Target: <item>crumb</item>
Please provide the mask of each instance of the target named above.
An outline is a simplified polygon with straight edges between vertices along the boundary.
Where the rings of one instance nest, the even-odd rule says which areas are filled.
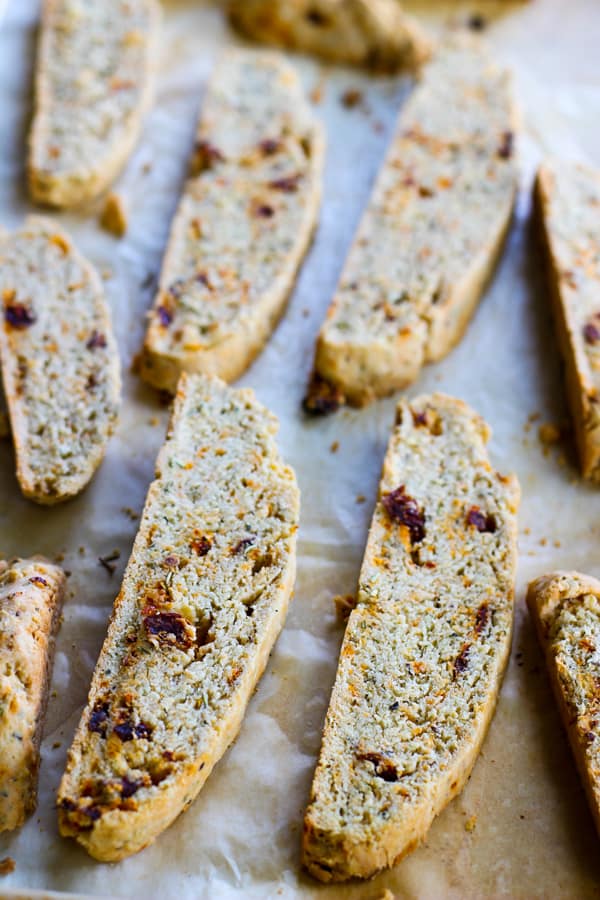
[[[522,820],[526,819],[524,814],[520,814],[519,818]]]
[[[145,175],[147,175],[152,169],[152,163],[150,162],[146,162],[142,167],[141,172]]]
[[[123,198],[117,193],[111,192],[107,195],[103,209],[99,218],[99,223],[104,230],[118,238],[123,237],[127,231],[128,225],[127,210]]]
[[[350,88],[345,90],[340,97],[340,101],[346,109],[353,109],[363,102],[363,96],[361,91],[355,88]]]
[[[561,436],[561,432],[559,427],[553,423],[544,423],[539,426],[538,435],[540,442],[546,445],[553,445],[559,442]]]
[[[554,547],[559,548],[561,547],[561,541],[557,539],[558,540],[554,540]]]
[[[52,745],[52,749],[57,749],[61,747],[61,742],[59,741],[55,741]]]
[[[464,827],[467,832],[472,832],[476,829],[477,816],[472,814],[467,820]]]
[[[55,562],[60,563],[64,561],[65,557],[65,556],[64,552],[59,552],[59,553],[55,555],[54,560],[55,558]]]
[[[129,517],[131,521],[135,521],[139,518],[139,514],[134,511],[131,507],[123,507],[120,511]]]
[[[373,131],[377,134],[382,134],[385,130],[383,123],[377,120],[373,124]]]
[[[531,530],[529,527],[525,527],[523,530],[523,534],[525,535],[529,535],[531,534]]]
[[[56,698],[58,695],[56,690],[53,690],[51,693],[52,698]]]
[[[64,572],[66,578],[72,577],[71,576],[73,571],[65,569]]]
[[[321,74],[318,81],[311,90],[309,94],[309,98],[313,104],[318,105],[323,101],[325,89],[323,74]]]
[[[342,622],[346,621],[351,612],[356,607],[356,598],[352,595],[337,595],[332,598],[335,606],[336,614],[338,621]]]
[[[80,546],[78,549],[78,551],[80,555],[85,555],[85,548],[84,546]]]
[[[101,277],[103,281],[105,281],[109,280],[113,277],[113,273],[111,269],[107,267],[106,267],[101,270]]]
[[[538,412],[532,412],[534,413],[530,413],[528,417],[528,421],[532,423],[539,420],[541,418],[541,414]]]
[[[160,419],[156,416],[152,416],[148,421],[149,425],[154,427],[159,425],[160,423]]]
[[[362,494],[358,494],[356,498],[356,502],[357,504],[361,504],[366,502],[366,496]]]
[[[473,31],[480,32],[484,30],[487,26],[487,21],[481,14],[475,13],[470,16],[467,21],[467,27]]]
[[[98,557],[98,561],[101,566],[108,572],[109,576],[113,575],[116,569],[114,562],[120,558],[120,551],[116,548],[111,554],[105,557]]]
[[[542,537],[539,542],[541,546],[546,546],[548,541],[546,537]]]
[[[11,857],[6,857],[0,860],[0,877],[11,873],[15,871],[16,865],[15,860]]]
[[[304,318],[308,318],[310,315],[310,311],[307,307],[302,310],[302,314]]]
[[[335,453],[338,451],[339,447],[340,446],[339,441],[335,440],[331,445],[330,448],[330,452]]]

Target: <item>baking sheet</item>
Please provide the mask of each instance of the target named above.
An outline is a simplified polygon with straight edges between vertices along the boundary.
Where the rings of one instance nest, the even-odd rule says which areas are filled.
[[[425,844],[397,867],[367,883],[323,888],[299,871],[298,853],[301,825],[342,636],[331,598],[336,594],[353,593],[395,404],[392,398],[360,411],[347,410],[325,421],[305,422],[299,414],[314,339],[409,83],[401,79],[378,79],[294,57],[330,133],[321,226],[286,315],[263,354],[242,380],[281,418],[281,452],[296,469],[303,494],[296,593],[286,624],[238,738],[193,805],[150,849],[118,865],[100,865],[57,833],[53,798],[133,538],[157,451],[163,439],[167,412],[128,370],[143,334],[143,321],[191,145],[204,83],[220,45],[234,40],[217,5],[180,0],[166,4],[157,99],[143,139],[118,187],[132,207],[130,231],[121,242],[99,231],[94,217],[58,216],[104,275],[125,371],[125,399],[120,427],[99,473],[83,497],[55,509],[37,507],[20,498],[9,443],[0,444],[0,551],[5,554],[63,556],[71,586],[58,643],[44,744],[38,811],[19,833],[0,837],[0,857],[12,856],[17,868],[1,880],[0,890],[43,889],[95,896],[192,900],[204,898],[379,898],[387,887],[399,898],[600,897],[598,842],[552,699],[522,596],[528,579],[555,567],[574,567],[599,576],[600,494],[577,479],[570,439],[545,449],[536,436],[539,423],[566,421],[558,360],[537,249],[529,228],[531,178],[540,155],[551,152],[600,164],[599,8],[595,0],[532,0],[527,4],[481,2],[478,9],[494,21],[487,34],[499,57],[513,67],[523,116],[522,187],[515,222],[501,266],[462,344],[441,364],[427,368],[409,394],[441,388],[470,402],[493,425],[493,459],[500,471],[516,470],[523,488],[516,628],[512,657],[494,721],[468,787],[436,821]],[[24,143],[28,118],[37,2],[11,0],[0,31],[0,224],[13,228],[30,208],[23,187]],[[474,11],[479,4],[438,3],[410,3],[435,26]],[[339,100],[348,87],[360,90],[364,102],[349,110]],[[112,578],[97,560],[116,549],[121,553]]]

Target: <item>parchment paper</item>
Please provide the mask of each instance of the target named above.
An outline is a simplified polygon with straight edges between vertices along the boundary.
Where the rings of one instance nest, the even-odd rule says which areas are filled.
[[[529,226],[531,179],[539,156],[550,151],[600,164],[600,10],[596,0],[531,0],[529,4],[481,3],[497,55],[513,67],[523,116],[522,187],[515,222],[501,266],[462,344],[443,363],[427,368],[409,394],[441,388],[470,402],[493,426],[492,456],[500,471],[516,470],[522,485],[519,585],[513,653],[494,721],[468,787],[435,822],[425,844],[397,867],[370,882],[322,888],[298,870],[300,828],[343,631],[335,619],[332,596],[354,591],[395,402],[392,398],[360,411],[345,411],[325,421],[305,422],[299,412],[314,340],[409,82],[377,79],[294,57],[328,127],[329,146],[321,226],[288,310],[265,352],[243,379],[281,419],[280,446],[296,470],[303,494],[296,595],[285,627],[235,745],[218,766],[194,804],[151,848],[118,865],[101,865],[57,834],[54,795],[137,525],[130,511],[140,512],[168,414],[128,370],[141,341],[145,312],[188,157],[205,79],[220,45],[234,40],[217,6],[181,0],[166,4],[157,100],[143,139],[118,188],[132,206],[130,231],[121,242],[99,231],[94,216],[59,216],[105,276],[125,372],[125,399],[120,428],[91,487],[77,501],[49,510],[23,501],[16,486],[10,443],[0,445],[0,552],[7,554],[63,555],[71,585],[58,642],[43,751],[38,811],[20,832],[0,838],[0,857],[14,857],[16,870],[2,879],[1,890],[44,889],[96,896],[190,900],[205,898],[380,898],[386,886],[401,898],[600,897],[598,842],[553,701],[522,595],[529,578],[556,567],[575,567],[599,576],[600,493],[579,482],[569,439],[545,451],[536,434],[539,423],[568,421],[539,254]],[[0,33],[0,221],[14,228],[29,208],[23,174],[37,6],[33,0],[11,0]],[[477,5],[429,1],[417,7],[436,26],[474,11]],[[360,89],[365,102],[348,110],[339,99],[348,87]],[[116,549],[121,553],[112,578],[97,560]]]

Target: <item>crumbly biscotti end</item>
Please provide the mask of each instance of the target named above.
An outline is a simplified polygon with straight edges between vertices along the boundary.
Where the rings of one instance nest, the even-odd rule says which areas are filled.
[[[548,159],[538,169],[534,192],[537,221],[546,257],[549,292],[560,351],[565,363],[565,379],[567,395],[573,421],[581,471],[584,477],[600,485],[600,262],[600,220],[597,212],[600,202],[600,171],[580,164]]]
[[[401,70],[414,70],[428,58],[432,49],[432,42],[425,31],[414,18],[406,14],[396,0],[316,0],[247,0],[229,0],[230,21],[240,31],[256,41],[314,54],[330,61],[366,67],[379,72],[395,72]]]
[[[183,375],[179,384],[166,442],[158,457],[156,479],[150,487],[139,530],[92,681],[88,701],[72,745],[58,795],[60,834],[76,838],[94,858],[104,861],[121,860],[152,842],[195,798],[212,769],[239,731],[244,713],[284,621],[294,582],[299,495],[294,472],[282,462],[275,442],[277,420],[257,402],[251,390],[233,390],[216,378]]]
[[[462,338],[498,262],[510,224],[519,178],[514,153],[514,135],[518,124],[510,73],[492,60],[487,46],[474,36],[459,34],[446,38],[422,73],[421,79],[401,113],[395,135],[361,221],[332,302],[317,339],[314,367],[317,385],[325,384],[345,402],[358,407],[405,387],[415,381],[424,365],[445,357]],[[310,388],[305,406],[309,411],[320,412]]]
[[[0,562],[0,832],[19,828],[36,806],[40,748],[54,646],[54,634],[64,594],[66,579],[62,569],[39,557],[28,559],[13,559]]]
[[[116,0],[105,0],[101,3],[77,4],[69,0],[44,0],[38,46],[35,86],[35,110],[29,139],[28,180],[30,195],[36,203],[57,208],[75,207],[95,198],[112,183],[125,164],[138,140],[144,116],[152,101],[155,63],[161,14],[158,0],[137,0],[124,4]]]
[[[600,722],[598,717],[597,686],[600,675],[600,667],[597,660],[597,650],[600,645],[600,580],[574,571],[560,571],[539,577],[530,583],[527,594],[527,601],[545,657],[551,683],[584,787],[597,829],[600,835]]]
[[[210,82],[201,116],[190,178],[175,217],[140,360],[140,376],[154,387],[173,392],[182,371],[218,376],[230,383],[238,378],[262,350],[283,313],[318,220],[324,152],[324,134],[308,104],[296,71],[277,53],[236,50],[226,51]]]
[[[77,251],[68,235],[49,219],[30,215],[20,230],[0,240],[0,361],[15,450],[18,482],[25,496],[42,504],[53,504],[73,497],[87,485],[103,458],[109,438],[117,424],[121,388],[119,356],[101,281],[94,267]]]
[[[304,825],[302,859],[309,872],[322,881],[341,881],[356,877],[368,877],[400,860],[423,840],[435,816],[460,792],[469,776],[491,720],[511,646],[519,492],[516,478],[500,476],[491,466],[485,446],[490,432],[483,420],[461,401],[436,393],[399,403],[396,424],[386,455],[379,492],[361,570],[357,604],[348,621]]]

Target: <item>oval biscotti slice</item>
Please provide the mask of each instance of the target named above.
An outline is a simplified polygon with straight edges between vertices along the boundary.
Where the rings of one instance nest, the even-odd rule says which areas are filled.
[[[283,311],[299,267],[309,245],[319,214],[324,137],[308,106],[295,71],[276,54],[232,50],[225,54],[209,85],[192,165],[193,176],[188,182],[175,217],[141,358],[141,376],[157,388],[174,391],[181,371],[215,374],[230,382],[240,376],[264,346]]]
[[[529,584],[527,601],[545,656],[551,683],[570,742],[597,829],[600,834],[600,708],[598,688],[600,681],[600,663],[597,655],[600,645],[600,580],[574,572],[556,572],[536,579]]]
[[[461,338],[498,259],[510,221],[517,185],[513,138],[515,123],[509,73],[492,62],[484,45],[473,36],[457,35],[440,47],[435,58],[424,68],[422,79],[402,111],[394,139],[357,232],[332,303],[317,339],[314,380],[304,405],[308,412],[329,412],[343,402],[360,405],[414,382],[425,362],[442,359]]]
[[[229,7],[231,21],[243,33],[260,42],[311,53],[330,61],[365,66],[378,71],[390,72],[417,67],[429,54],[430,42],[415,20],[405,14],[397,0],[296,0],[230,0]]]
[[[566,387],[575,429],[582,473],[587,478],[600,484],[600,175],[600,171],[575,163],[548,161],[541,166],[537,176],[535,193],[538,217],[547,258],[550,294],[559,344],[565,364]]]
[[[1,302],[0,349],[2,373],[16,456],[17,476],[24,495],[42,504],[52,504],[72,497],[85,487],[103,458],[107,442],[115,427],[120,399],[120,365],[108,308],[100,279],[94,268],[75,249],[67,235],[49,220],[30,216],[20,231],[0,239],[0,298]]]
[[[30,139],[28,174],[31,195],[35,201],[59,207],[71,207],[96,196],[112,182],[126,162],[138,139],[144,114],[151,101],[153,56],[156,50],[160,6],[155,0],[103,0],[99,2],[77,2],[73,0],[43,0],[42,16],[37,63],[35,110]]]
[[[520,492],[515,478],[501,476],[491,467],[485,447],[490,432],[484,422],[459,400],[436,394],[398,405],[397,424],[389,444],[360,576],[357,604],[348,621],[304,826],[303,862],[312,874],[323,881],[367,877],[399,860],[422,841],[435,817],[462,788],[470,773],[492,717],[511,643],[516,552],[516,513]]]
[[[294,581],[299,496],[293,471],[281,462],[275,441],[276,418],[255,401],[252,390],[233,391],[216,378],[182,375],[167,440],[157,459],[157,478],[150,487],[143,516],[91,686],[87,704],[73,742],[58,797],[60,831],[75,838],[99,861],[122,859],[149,844],[192,802],[213,768],[237,734],[248,702],[284,621]]]
[[[36,806],[39,755],[53,653],[53,638],[65,588],[65,575],[61,569],[40,558],[0,561],[0,831],[17,829]]]

